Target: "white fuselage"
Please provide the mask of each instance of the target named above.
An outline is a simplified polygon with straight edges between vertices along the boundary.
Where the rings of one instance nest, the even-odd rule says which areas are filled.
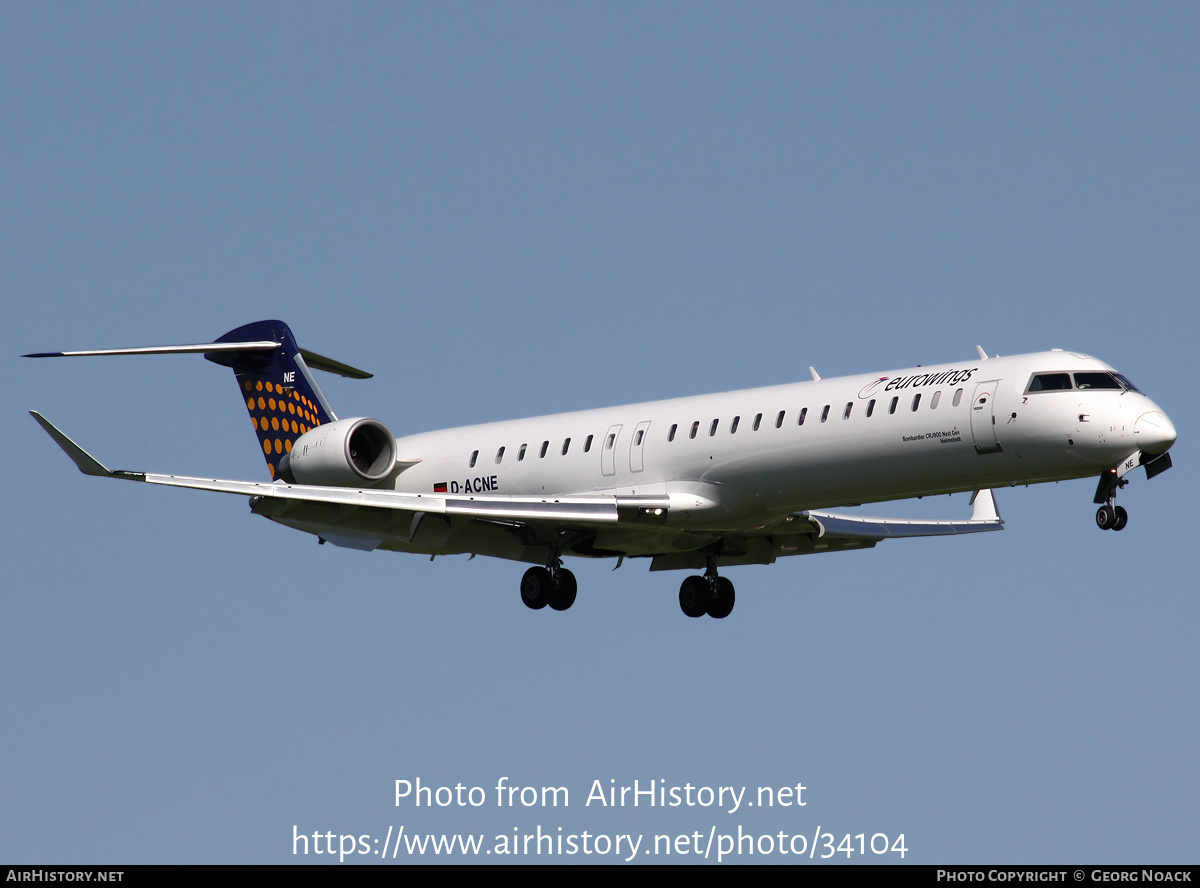
[[[661,494],[671,496],[670,524],[681,528],[714,530],[741,528],[799,510],[1098,475],[1140,449],[1153,454],[1169,446],[1160,430],[1171,427],[1163,412],[1141,392],[1123,390],[1026,391],[1034,373],[1112,370],[1094,358],[1061,350],[1027,355],[961,362],[494,423],[409,436],[398,440],[399,457],[421,461],[396,477],[396,489],[414,493],[445,492],[506,495]],[[1161,418],[1153,428],[1138,420],[1149,415]]]

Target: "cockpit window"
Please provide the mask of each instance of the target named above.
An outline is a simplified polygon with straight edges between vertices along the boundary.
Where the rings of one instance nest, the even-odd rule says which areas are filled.
[[[1108,372],[1082,372],[1074,374],[1076,386],[1081,390],[1094,389],[1120,390],[1123,386]]]
[[[1127,390],[1140,393],[1140,390],[1135,387],[1125,376],[1119,373],[1114,373],[1112,374]]]
[[[1070,390],[1072,387],[1070,375],[1066,372],[1061,373],[1045,373],[1035,375],[1031,381],[1028,391],[1032,392],[1043,391]]]

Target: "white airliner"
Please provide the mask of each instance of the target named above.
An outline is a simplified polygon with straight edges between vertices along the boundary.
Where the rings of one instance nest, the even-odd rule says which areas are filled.
[[[576,581],[562,557],[651,558],[651,570],[702,569],[682,582],[678,601],[687,616],[726,617],[734,606],[734,587],[718,567],[772,563],[781,556],[870,547],[882,540],[1002,529],[990,488],[1098,476],[1096,525],[1121,531],[1129,517],[1114,500],[1129,471],[1141,464],[1151,478],[1170,467],[1175,428],[1162,410],[1120,373],[1093,357],[1066,351],[978,359],[865,375],[799,383],[465,427],[396,438],[380,421],[364,418],[338,419],[311,375],[312,368],[361,379],[371,375],[298,347],[287,325],[265,320],[235,329],[209,344],[36,354],[27,357],[192,353],[233,368],[273,482],[220,480],[109,470],[35,411],[33,416],[85,474],[250,496],[251,511],[339,546],[429,554],[481,554],[534,564],[520,580],[521,598],[528,607],[566,610],[576,599]],[[939,521],[867,518],[825,511],[849,505],[974,490],[971,519]]]

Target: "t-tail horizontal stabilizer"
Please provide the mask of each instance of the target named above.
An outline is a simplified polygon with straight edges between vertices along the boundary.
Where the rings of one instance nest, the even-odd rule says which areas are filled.
[[[150,355],[155,354],[219,353],[228,352],[270,352],[280,348],[280,342],[268,341],[208,343],[180,345],[156,346],[115,349],[65,351],[36,353],[22,355],[29,358],[114,356]]]
[[[272,352],[281,348],[283,343],[272,340],[251,341],[221,341],[210,343],[171,345],[110,349],[82,350],[32,353],[22,356],[31,358],[115,356],[124,356],[166,354],[190,354],[194,353],[220,355],[230,353]],[[298,352],[304,359],[308,367],[354,379],[370,379],[373,374],[324,356],[305,348],[299,348]]]

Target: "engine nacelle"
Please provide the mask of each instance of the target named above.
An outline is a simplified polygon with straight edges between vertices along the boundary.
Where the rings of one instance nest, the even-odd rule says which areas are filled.
[[[289,483],[309,485],[352,487],[371,486],[387,478],[395,467],[397,450],[395,438],[387,427],[376,420],[365,417],[340,420],[313,428],[298,438],[289,453],[281,459],[278,469],[279,477]]]

